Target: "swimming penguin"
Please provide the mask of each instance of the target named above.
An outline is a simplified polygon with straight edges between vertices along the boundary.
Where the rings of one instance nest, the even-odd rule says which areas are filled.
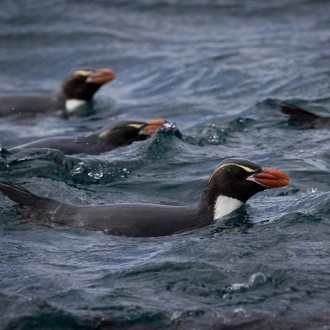
[[[100,68],[102,69],[90,70],[78,70],[71,73],[66,77],[62,84],[61,88],[56,94],[50,95],[37,95],[15,96],[6,96],[0,97],[0,117],[13,114],[28,115],[32,115],[50,113],[54,113],[61,110],[63,116],[71,113],[81,106],[92,100],[93,96],[102,85],[113,80],[116,76],[113,70],[106,68]]]
[[[180,133],[174,124],[162,119],[156,119],[148,122],[136,121],[122,121],[113,123],[97,132],[86,136],[70,137],[57,137],[47,138],[28,143],[14,148],[15,149],[47,148],[60,150],[62,152],[67,155],[77,154],[81,153],[93,155],[97,155],[114,149],[119,147],[126,146],[134,142],[145,140],[155,134],[161,126],[165,130],[173,130],[173,133],[179,135]]]
[[[0,182],[0,191],[14,201],[29,207],[19,211],[24,219],[32,219],[46,225],[54,223],[75,227],[81,227],[92,230],[101,230],[108,234],[135,237],[152,237],[169,235],[192,229],[206,226],[239,208],[253,195],[263,190],[282,187],[289,185],[289,177],[281,171],[262,167],[250,161],[242,159],[229,159],[222,162],[216,169],[209,179],[198,204],[194,206],[171,206],[152,204],[124,204],[93,206],[74,205],[58,201],[51,198],[38,196],[18,185],[14,185],[4,182]]]
[[[298,123],[302,126],[306,128],[322,129],[323,128],[330,128],[330,117],[322,117],[307,111],[301,108],[287,103],[283,103],[281,106],[281,112],[285,114],[289,115],[289,119]]]

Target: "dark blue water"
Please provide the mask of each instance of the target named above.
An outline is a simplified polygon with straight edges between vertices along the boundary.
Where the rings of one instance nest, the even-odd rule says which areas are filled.
[[[116,1],[39,1],[3,0],[0,4],[0,96],[54,92],[67,72],[80,67],[111,67],[117,74],[117,79],[103,87],[95,96],[93,115],[65,120],[53,116],[22,119],[15,117],[0,119],[0,143],[6,148],[47,136],[87,134],[114,120],[164,118],[177,124],[184,138],[159,134],[151,139],[99,156],[65,156],[56,150],[18,151],[0,158],[0,180],[13,179],[38,194],[77,204],[98,204],[132,202],[148,202],[176,205],[196,203],[209,176],[221,160],[235,156],[248,158],[265,166],[278,168],[288,173],[292,182],[289,187],[260,193],[250,200],[245,209],[201,230],[179,236],[156,238],[132,238],[108,236],[103,233],[64,227],[49,228],[18,222],[14,203],[0,195],[1,229],[0,270],[0,327],[6,329],[329,329],[330,321],[330,174],[330,131],[302,129],[290,123],[278,109],[282,101],[294,102],[320,114],[328,114],[330,107],[330,2],[321,0],[227,1],[189,1],[161,0]]]

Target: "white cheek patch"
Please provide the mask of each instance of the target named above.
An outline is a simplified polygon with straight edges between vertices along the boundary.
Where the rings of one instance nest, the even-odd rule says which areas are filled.
[[[73,112],[79,107],[87,103],[85,102],[87,101],[75,99],[70,99],[66,101],[65,106],[66,110],[69,112]]]
[[[240,201],[237,199],[220,195],[217,199],[215,204],[214,213],[214,220],[218,219],[232,212],[242,206],[244,203]]]

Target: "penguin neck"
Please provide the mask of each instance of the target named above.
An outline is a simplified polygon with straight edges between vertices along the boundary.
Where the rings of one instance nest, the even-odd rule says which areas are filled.
[[[65,109],[68,112],[66,113],[71,113],[75,111],[80,107],[86,104],[88,102],[87,101],[79,99],[71,98],[72,99],[67,99],[65,95],[60,91],[59,93],[55,94],[55,96],[54,98],[57,103],[59,103],[63,110]]]
[[[63,85],[61,88],[55,95],[56,101],[62,105],[68,112],[73,111],[79,106],[88,102],[92,101],[94,95],[98,90],[102,86],[98,84],[90,83],[84,86],[78,91],[73,92],[69,90],[74,87]],[[69,102],[69,104],[66,103]]]
[[[83,100],[75,99],[69,99],[65,101],[65,108],[69,114],[70,113],[73,112],[80,107],[86,104],[87,102]]]
[[[205,198],[202,198],[197,207],[197,211],[199,216],[202,220],[202,225],[208,225],[214,221],[223,217],[231,213],[245,204],[236,198],[228,197],[223,195],[219,195],[213,203],[208,203]]]
[[[239,208],[244,204],[243,202],[235,198],[224,196],[225,195],[221,195],[217,197],[214,208],[213,216],[213,220],[216,220],[221,218],[229,214]]]

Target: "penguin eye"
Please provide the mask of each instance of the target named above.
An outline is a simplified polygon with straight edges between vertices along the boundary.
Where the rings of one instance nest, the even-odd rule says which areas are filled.
[[[127,129],[126,136],[128,139],[134,138],[136,137],[138,133],[137,134],[137,130],[133,129],[129,129],[128,131]]]
[[[241,165],[237,165],[236,177],[241,181],[247,179],[245,178],[249,177],[254,174],[258,172],[258,170],[254,169],[252,169],[249,167]]]
[[[80,83],[84,83],[85,82],[87,77],[84,77],[80,75],[77,77],[77,82]]]
[[[245,180],[245,177],[246,179],[248,173],[246,171],[239,169],[238,168],[235,174],[235,176],[236,176],[238,180],[241,180],[239,181]]]
[[[126,137],[132,139],[132,138],[136,138],[139,134],[141,129],[144,125],[139,123],[131,123],[126,126],[127,130],[126,131]]]

